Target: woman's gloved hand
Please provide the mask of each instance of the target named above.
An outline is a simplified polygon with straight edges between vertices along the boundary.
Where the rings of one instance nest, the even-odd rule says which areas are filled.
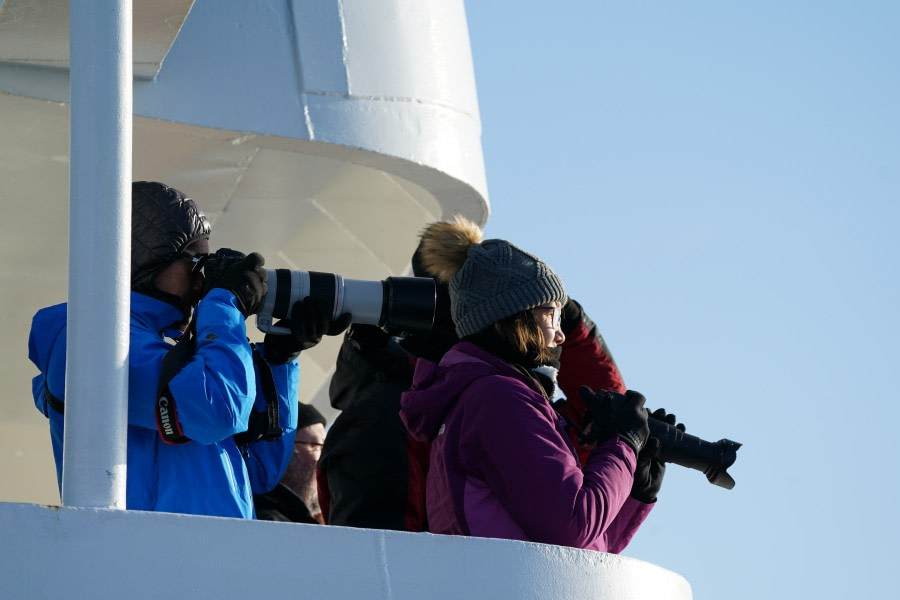
[[[335,336],[345,331],[350,324],[351,315],[347,312],[333,320],[331,300],[323,298],[315,298],[308,296],[292,307],[290,319],[277,322],[276,326],[290,328],[290,334],[269,333],[263,338],[267,361],[272,364],[283,364],[295,359],[303,351],[313,347],[319,343],[324,335]]]
[[[563,308],[561,323],[561,330],[568,336],[584,318],[583,310],[580,304],[573,299],[569,298]]]
[[[621,439],[633,449],[637,456],[646,443],[649,436],[648,414],[644,407],[645,397],[638,392],[628,389],[624,395],[606,390],[591,391],[587,386],[581,386],[579,393],[592,417],[591,429],[586,441],[602,442],[614,437]]]
[[[657,438],[651,437],[638,455],[634,480],[630,496],[638,501],[649,504],[655,502],[659,493],[665,473],[665,463],[657,459],[661,444]],[[667,413],[662,407],[650,413],[650,418],[663,421],[683,432],[686,427],[680,423],[676,424],[676,415]]]

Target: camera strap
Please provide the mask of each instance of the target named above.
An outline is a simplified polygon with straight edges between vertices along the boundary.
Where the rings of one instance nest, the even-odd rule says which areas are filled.
[[[257,345],[253,344],[253,359],[266,403],[266,412],[258,411],[251,412],[247,431],[234,435],[234,440],[239,446],[259,441],[274,441],[281,438],[283,432],[279,422],[280,416],[277,391],[271,367],[257,348]]]
[[[64,401],[58,398],[51,393],[47,384],[46,375],[44,378],[44,395],[48,406],[60,414],[64,414],[65,410],[65,405]],[[49,417],[49,416],[45,411],[45,416]]]
[[[195,325],[193,320],[184,335],[168,352],[163,361],[157,395],[156,412],[157,428],[163,441],[168,444],[182,444],[192,441],[182,431],[178,417],[176,403],[168,384],[195,352],[196,342],[194,330]],[[266,404],[265,412],[251,412],[247,431],[234,436],[235,443],[243,445],[262,440],[273,441],[281,438],[283,432],[279,424],[280,415],[277,391],[271,367],[253,344],[252,356],[260,381]]]
[[[193,319],[182,337],[169,351],[164,358],[157,392],[156,413],[157,427],[161,438],[165,444],[183,444],[192,440],[183,434],[179,421],[175,401],[168,384],[195,352],[196,345],[194,334],[194,323]]]
[[[184,341],[190,334],[185,333],[184,337],[169,350],[164,359],[157,396],[156,415],[158,429],[164,442],[171,444],[180,444],[191,440],[182,434],[177,418],[177,413],[172,395],[168,388],[168,383],[193,353],[194,341],[192,336],[190,340]],[[45,377],[44,384],[44,394],[48,407],[60,414],[65,414],[65,402],[51,393]],[[50,416],[45,411],[45,416]]]
[[[274,378],[271,367],[264,359],[260,352],[256,351],[254,345],[254,361],[258,368],[258,372],[261,382],[266,403],[267,424],[265,433],[262,438],[267,441],[273,441],[279,439],[283,433],[279,422],[279,410],[278,397]]]

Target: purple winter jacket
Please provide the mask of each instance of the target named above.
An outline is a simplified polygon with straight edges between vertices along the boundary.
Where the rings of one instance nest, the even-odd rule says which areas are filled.
[[[401,417],[414,437],[432,444],[426,492],[426,505],[430,532],[437,533],[523,540],[617,553],[626,546],[653,506],[629,498],[636,461],[633,450],[621,441],[609,440],[591,452],[584,467],[580,465],[559,416],[550,405],[537,382],[508,363],[473,344],[462,341],[445,354],[439,365],[420,359],[417,364],[412,388],[401,396]]]

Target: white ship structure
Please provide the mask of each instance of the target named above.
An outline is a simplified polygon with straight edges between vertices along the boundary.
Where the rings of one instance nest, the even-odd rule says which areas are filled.
[[[7,326],[0,347],[5,393],[0,401],[0,434],[12,451],[3,453],[0,511],[0,598],[130,597],[493,598],[691,599],[691,587],[681,575],[633,558],[533,543],[130,511],[124,510],[124,444],[123,367],[127,352],[128,226],[130,181],[143,179],[163,181],[193,196],[213,222],[212,246],[261,252],[270,267],[332,272],[367,281],[407,274],[417,236],[424,224],[459,212],[483,225],[490,213],[480,138],[481,128],[463,0],[14,0],[0,3],[0,189],[2,245],[0,293]],[[47,482],[55,483],[46,424],[30,404],[32,368],[24,350],[31,317],[39,307],[67,300],[82,326],[70,328],[67,384],[66,461],[62,499],[49,497]],[[301,359],[301,395],[333,419],[326,392],[340,340],[328,339]],[[49,470],[35,479],[34,466]]]

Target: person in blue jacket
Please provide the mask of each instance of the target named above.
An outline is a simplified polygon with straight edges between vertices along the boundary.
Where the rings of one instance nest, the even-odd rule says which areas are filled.
[[[312,302],[297,303],[292,314],[291,335],[272,337],[255,349],[247,340],[245,319],[256,312],[267,290],[263,256],[224,250],[209,255],[210,223],[194,201],[178,190],[157,182],[135,182],[132,187],[131,313],[130,322],[126,507],[130,509],[247,518],[253,518],[252,493],[266,491],[277,483],[290,458],[296,419],[299,350],[315,344],[323,333],[337,332],[348,323],[333,321]],[[66,347],[66,304],[58,304],[36,312],[29,338],[29,357],[40,371],[32,383],[35,406],[48,418],[58,481],[62,485]],[[183,331],[190,351],[171,369],[163,393],[159,393],[164,361],[174,346],[166,338],[176,338]],[[267,416],[267,398],[278,407],[278,422],[254,428],[252,416]]]

